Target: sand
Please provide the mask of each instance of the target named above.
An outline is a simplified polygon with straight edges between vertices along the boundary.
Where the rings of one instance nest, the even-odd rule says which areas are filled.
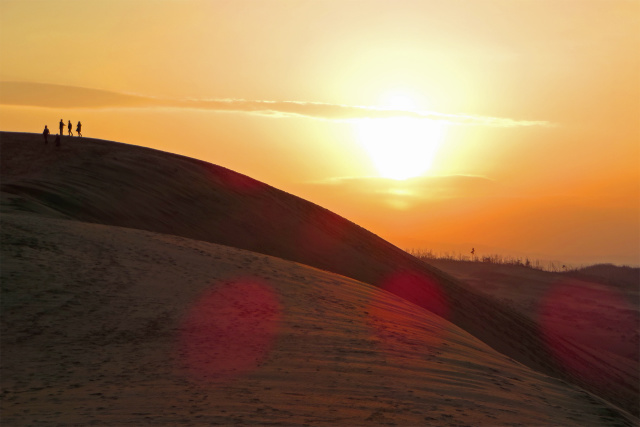
[[[611,405],[571,384],[536,372],[500,354],[444,319],[371,285],[292,262],[234,248],[138,230],[21,215],[2,214],[2,307],[2,420],[5,425],[59,424],[100,425],[153,424],[208,425],[252,424],[267,425],[608,425],[632,423]],[[218,330],[208,329],[204,337],[194,330],[194,313],[211,306],[210,295],[219,296],[215,312],[199,316],[200,322],[216,322]],[[242,290],[260,291],[261,285],[265,294],[253,299]],[[264,326],[253,336],[246,323]],[[226,327],[231,333],[215,334]],[[246,349],[257,342],[259,349]]]
[[[365,230],[313,204],[223,168],[166,153],[104,141],[64,138],[61,149],[43,146],[40,135],[1,133],[2,151],[2,418],[9,424],[55,423],[176,424],[279,423],[283,425],[322,424],[469,425],[528,424],[637,424],[637,370],[637,366],[600,360],[596,351],[552,333],[540,332],[534,318],[412,257]],[[552,350],[574,355],[581,370],[568,371]]]
[[[600,353],[605,357],[626,359],[634,366],[640,366],[640,269],[607,265],[594,266],[573,272],[559,273],[542,271],[515,265],[490,265],[471,261],[431,260],[432,264],[470,285],[475,289],[501,301],[562,336]]]

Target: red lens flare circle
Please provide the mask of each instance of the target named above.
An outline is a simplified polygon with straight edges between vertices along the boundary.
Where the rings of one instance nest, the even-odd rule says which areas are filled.
[[[403,357],[412,354],[419,358],[437,353],[443,342],[442,333],[446,330],[445,319],[449,316],[450,310],[445,294],[436,281],[421,274],[408,272],[400,272],[391,275],[384,280],[381,287],[388,292],[380,293],[370,302],[368,312],[368,322],[382,349],[389,356]],[[407,307],[389,293],[393,294],[420,307],[440,316],[440,318],[434,317],[428,322],[418,321],[413,313],[407,311]]]
[[[247,374],[256,369],[268,354],[276,339],[281,313],[281,309],[277,296],[271,286],[263,280],[255,278],[244,278],[216,286],[203,294],[188,312],[180,328],[178,343],[178,353],[181,366],[191,379],[207,381],[226,381]]]
[[[566,280],[553,285],[541,301],[538,310],[538,321],[547,346],[550,352],[566,371],[589,378],[596,375],[580,354],[580,352],[573,349],[572,343],[594,350],[596,355],[601,351],[638,362],[638,343],[639,319],[637,309],[617,290],[604,285],[571,280]],[[553,337],[558,337],[569,342],[558,341]]]

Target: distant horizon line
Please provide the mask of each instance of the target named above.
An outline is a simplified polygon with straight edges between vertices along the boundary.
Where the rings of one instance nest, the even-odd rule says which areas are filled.
[[[579,270],[595,266],[605,265],[620,268],[625,268],[640,269],[640,264],[633,265],[608,261],[583,262],[577,263],[566,262],[546,256],[550,259],[544,259],[537,256],[521,255],[503,255],[495,251],[487,251],[486,253],[473,255],[467,255],[462,252],[453,250],[438,250],[440,251],[425,248],[403,248],[404,251],[418,258],[424,257],[428,259],[443,260],[447,260],[459,262],[487,262],[504,265],[522,265],[527,267],[536,268],[551,272]],[[532,265],[525,265],[527,260]]]

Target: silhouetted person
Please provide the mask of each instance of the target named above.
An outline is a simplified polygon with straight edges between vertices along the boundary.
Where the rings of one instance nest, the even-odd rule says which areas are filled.
[[[55,142],[55,146],[58,147],[60,146],[60,134],[56,134]]]
[[[47,126],[46,124],[43,132],[44,140],[45,144],[48,144],[48,137],[50,133],[49,128],[48,130]]]
[[[474,256],[475,252],[475,248],[472,248],[471,253],[472,256]]]
[[[65,126],[63,120],[61,119],[59,124],[60,134],[61,136],[64,132],[64,128]]]
[[[72,129],[72,124],[70,120],[68,122],[68,134],[69,136],[73,136]]]
[[[82,137],[81,130],[81,126],[82,126],[80,121],[79,120],[77,126],[76,131],[78,136],[81,137]]]

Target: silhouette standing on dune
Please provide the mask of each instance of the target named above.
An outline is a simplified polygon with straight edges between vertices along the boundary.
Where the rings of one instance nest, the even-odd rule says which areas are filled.
[[[62,135],[64,131],[64,125],[65,127],[63,120],[61,119],[59,124],[60,134]]]
[[[45,144],[48,144],[48,136],[50,133],[49,128],[48,130],[47,126],[46,124],[43,132],[44,140]]]
[[[81,126],[82,126],[80,121],[79,120],[77,126],[76,131],[78,136],[81,137],[82,137],[81,130]]]
[[[72,124],[70,120],[68,122],[68,134],[69,136],[73,136],[72,129]]]

